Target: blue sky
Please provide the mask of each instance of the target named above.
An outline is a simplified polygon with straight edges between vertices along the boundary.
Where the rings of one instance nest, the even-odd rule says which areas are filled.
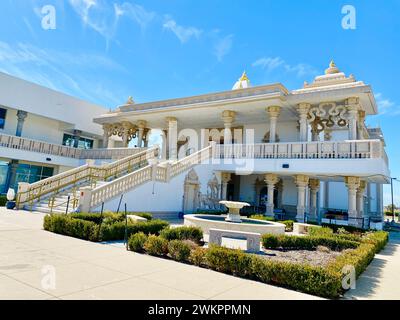
[[[383,1],[298,1],[286,0],[264,1],[205,0],[199,1],[179,0],[138,1],[102,0],[1,0],[0,5],[0,70],[60,91],[112,108],[126,100],[131,94],[139,102],[185,96],[229,89],[245,69],[253,85],[281,82],[290,89],[298,88],[318,74],[322,74],[332,57],[342,71],[372,85],[382,114],[368,118],[368,124],[382,126],[386,138],[392,176],[400,178],[400,150],[397,145],[399,139],[398,126],[400,119],[399,61],[400,37],[400,1]],[[56,30],[44,30],[40,24],[43,17],[41,10],[44,5],[53,5],[56,10]],[[342,7],[348,3],[356,8],[356,30],[342,29]],[[396,202],[400,206],[400,182],[395,184]],[[385,187],[385,203],[389,202],[389,188]]]

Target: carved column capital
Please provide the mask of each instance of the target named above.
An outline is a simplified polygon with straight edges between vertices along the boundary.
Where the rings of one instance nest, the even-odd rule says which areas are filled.
[[[359,98],[357,97],[351,97],[347,99],[345,105],[348,112],[352,117],[356,117],[357,116],[360,109],[359,100]]]
[[[306,187],[309,183],[309,177],[305,175],[295,175],[294,177],[296,185],[299,187]]]
[[[228,183],[231,179],[231,173],[227,172],[222,172],[221,175],[221,182],[224,183]]]
[[[344,180],[345,180],[345,183],[349,190],[356,191],[360,186],[360,178],[358,177],[350,176],[346,176]]]
[[[360,180],[360,182],[359,186],[357,190],[358,193],[363,194],[365,191],[367,184],[365,180]]]
[[[268,173],[269,174],[265,174],[265,182],[269,185],[275,186],[279,181],[279,179],[277,175],[276,174]]]
[[[142,129],[146,128],[147,124],[147,121],[143,120],[139,120],[137,123],[137,127],[140,129]]]
[[[266,108],[266,110],[268,114],[271,118],[275,118],[279,117],[281,111],[281,107],[279,106],[270,106]]]
[[[306,103],[302,102],[304,103],[299,103],[296,108],[297,111],[300,116],[307,116],[308,113],[311,107],[311,105],[310,103]]]
[[[235,121],[236,113],[236,112],[228,110],[226,110],[222,112],[222,120],[224,121],[224,125],[230,125]]]
[[[320,181],[317,179],[309,179],[309,183],[310,189],[314,191],[318,191],[320,187]]]
[[[177,118],[173,117],[166,117],[167,124],[168,123],[177,122]]]

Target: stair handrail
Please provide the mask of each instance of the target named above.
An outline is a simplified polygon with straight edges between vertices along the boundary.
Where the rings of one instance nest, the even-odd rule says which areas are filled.
[[[90,209],[98,206],[103,202],[110,200],[123,193],[148,181],[156,181],[167,182],[171,178],[210,158],[211,158],[213,148],[215,144],[210,144],[210,145],[192,154],[173,163],[167,163],[167,167],[163,164],[151,164],[133,172],[128,174],[88,191],[85,196],[88,200],[81,199],[84,206],[80,211],[90,211]]]
[[[34,201],[39,201],[42,197],[53,193],[57,193],[61,190],[71,186],[75,186],[83,182],[90,180],[99,181],[108,179],[111,177],[118,177],[120,174],[134,170],[146,163],[150,159],[158,156],[159,151],[159,147],[156,146],[119,160],[106,164],[100,166],[91,164],[87,164],[39,181],[31,184],[23,183],[19,183],[17,197],[17,207],[30,203],[32,207]]]

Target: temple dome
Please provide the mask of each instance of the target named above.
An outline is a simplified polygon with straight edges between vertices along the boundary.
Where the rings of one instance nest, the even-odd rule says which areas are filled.
[[[247,76],[246,72],[244,71],[242,75],[234,85],[232,89],[232,90],[243,89],[251,87],[250,81]]]
[[[325,71],[325,74],[331,74],[340,73],[340,71],[337,67],[334,61],[332,59],[329,65],[329,69],[328,67]]]

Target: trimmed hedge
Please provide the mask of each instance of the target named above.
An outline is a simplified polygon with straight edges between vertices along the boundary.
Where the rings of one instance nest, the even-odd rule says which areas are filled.
[[[4,207],[5,206],[7,201],[8,201],[7,198],[7,196],[5,195],[0,195],[0,207]]]
[[[266,234],[262,236],[262,243],[265,249],[275,249],[279,248],[288,249],[315,250],[319,245],[325,246],[331,249],[331,250],[340,251],[344,249],[353,249],[359,247],[359,242],[342,239],[337,237],[325,236],[301,236],[279,235]]]
[[[139,222],[131,223],[127,223],[127,234],[128,238],[133,234],[140,232],[142,232],[147,235],[152,234],[158,235],[161,231],[169,225],[166,221],[155,219],[155,220]],[[101,241],[107,241],[120,240],[124,239],[125,235],[125,221],[109,224],[102,224],[99,237]]]
[[[285,225],[285,230],[286,232],[290,232],[293,231],[293,225],[295,221],[293,220],[287,220],[281,221],[276,219],[272,217],[268,217],[260,214],[253,214],[255,215],[251,215],[248,217],[252,219],[270,221],[277,222],[281,223]]]
[[[328,227],[308,227],[308,235],[311,236],[333,236],[333,234],[334,234],[332,229]]]
[[[75,219],[70,216],[60,215],[52,214],[54,215],[46,215],[44,218],[44,222],[43,226],[45,230],[59,234],[65,235],[81,239],[93,241],[98,241],[99,228],[97,224],[91,221],[87,221],[79,219]]]
[[[202,240],[203,236],[203,232],[202,232],[201,228],[192,226],[179,226],[181,227],[171,228],[167,228],[163,229],[160,233],[160,236],[168,240],[168,241],[175,240],[189,240],[193,241],[198,244],[200,244]]]
[[[73,213],[69,215],[73,218],[77,219],[94,222],[94,223],[99,224],[103,222],[110,223],[122,221],[124,220],[124,216],[121,214],[119,214],[111,212],[104,212],[102,216],[100,213]]]
[[[205,255],[207,265],[212,269],[218,271],[252,279],[267,283],[275,284],[304,292],[329,298],[334,298],[338,297],[341,291],[341,279],[339,274],[319,267],[315,267],[308,265],[268,260],[255,255],[247,254],[240,250],[226,248],[214,245],[207,250]]]
[[[99,214],[73,214],[69,215],[59,214],[46,215],[44,221],[44,229],[53,232],[91,241],[102,241],[123,240],[125,237],[125,221],[115,222],[116,223],[108,222],[110,223],[103,222],[100,226]],[[128,223],[127,228],[128,239],[133,234],[140,232],[147,234],[159,234],[160,231],[168,226],[168,222],[161,220],[154,220],[142,222]]]

